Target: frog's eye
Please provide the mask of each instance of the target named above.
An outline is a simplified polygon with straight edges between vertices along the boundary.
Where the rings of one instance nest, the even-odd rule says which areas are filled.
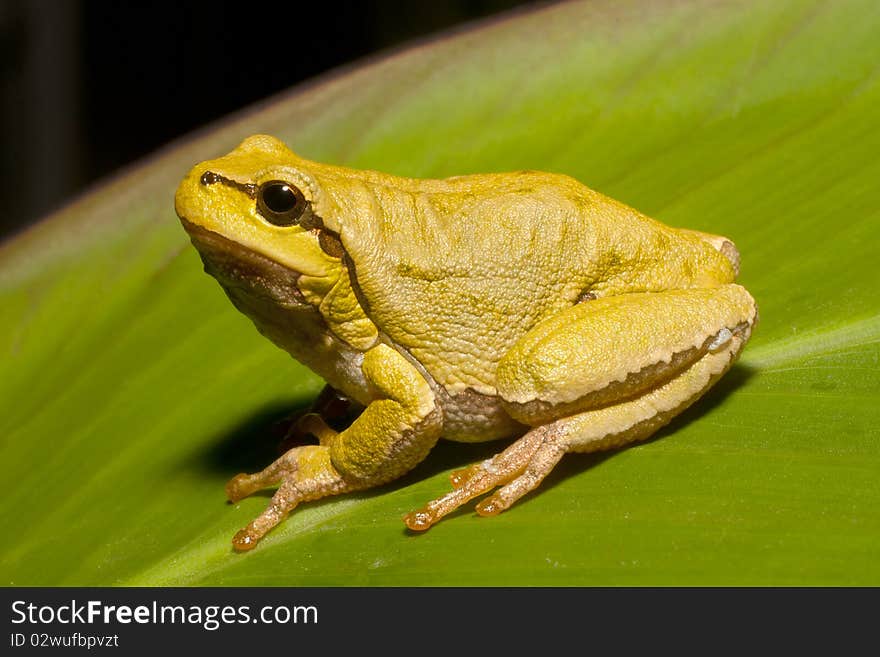
[[[280,226],[288,226],[297,224],[305,211],[308,203],[300,190],[294,186],[284,181],[273,180],[261,184],[257,191],[257,210],[268,222]]]

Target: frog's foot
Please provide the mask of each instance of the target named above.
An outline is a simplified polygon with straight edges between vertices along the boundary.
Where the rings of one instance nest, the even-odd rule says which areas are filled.
[[[565,445],[559,440],[559,433],[552,424],[532,429],[500,454],[467,468],[453,472],[451,478],[454,489],[447,494],[430,502],[421,509],[406,515],[403,520],[411,530],[420,531],[427,529],[440,519],[468,501],[497,487],[503,486],[491,496],[477,505],[476,510],[482,516],[496,515],[513,504],[518,499],[538,486],[545,476],[550,472],[566,451]]]
[[[304,446],[290,450],[261,472],[253,474],[238,474],[226,484],[226,492],[230,501],[234,503],[264,488],[281,483],[267,508],[233,538],[233,547],[240,552],[252,549],[262,537],[283,520],[299,503],[353,490],[353,486],[344,480],[331,464],[328,449],[323,446]]]

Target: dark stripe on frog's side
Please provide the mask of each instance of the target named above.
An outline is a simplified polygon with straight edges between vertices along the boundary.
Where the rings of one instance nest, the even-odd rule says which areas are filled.
[[[432,414],[439,414],[439,419],[434,419],[445,425],[446,410],[457,408],[446,389],[438,383],[425,366],[402,345],[398,344],[381,329],[370,311],[370,306],[359,285],[355,263],[345,247],[338,233],[327,228],[319,215],[312,213],[313,229],[318,232],[319,244],[323,251],[332,257],[340,258],[349,278],[352,291],[365,315],[378,328],[378,341],[394,349],[406,359],[424,378],[435,394],[436,407]],[[493,413],[502,413],[505,417],[500,424],[503,435],[509,435],[510,423],[516,424],[501,407],[499,401],[486,399],[487,405],[494,405]],[[473,427],[464,423],[464,433],[478,440],[485,440],[483,427]],[[444,438],[446,432],[444,427]]]
[[[317,229],[319,244],[320,248],[328,255],[335,258],[343,259],[345,252],[344,248],[337,234],[322,228]]]
[[[352,289],[359,304],[368,318],[379,327],[370,312],[368,303],[362,292],[358,283],[355,263],[347,251],[338,233],[326,227],[321,216],[313,212],[309,206],[308,224],[301,221],[300,225],[317,233],[320,247],[328,256],[340,259],[348,274]]]
[[[327,230],[326,234],[331,235],[337,244],[355,296],[367,317],[377,326],[379,341],[396,350],[421,374],[434,392],[436,405],[435,412],[440,412],[443,429],[442,438],[462,442],[478,442],[521,434],[525,428],[508,414],[499,397],[483,395],[469,388],[454,395],[438,382],[428,368],[404,346],[394,341],[380,326],[371,313],[369,304],[358,282],[355,264],[336,233]]]

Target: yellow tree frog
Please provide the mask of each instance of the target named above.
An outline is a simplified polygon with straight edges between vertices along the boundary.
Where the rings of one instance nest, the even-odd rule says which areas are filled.
[[[668,227],[563,175],[530,171],[459,176],[440,180],[414,179],[317,163],[299,157],[273,136],[255,135],[227,155],[195,165],[176,190],[176,210],[209,274],[218,280],[235,306],[252,320],[260,332],[365,409],[345,430],[335,431],[315,413],[304,419],[319,443],[294,447],[260,473],[236,475],[227,485],[228,498],[234,502],[268,486],[279,486],[267,508],[232,539],[236,550],[249,550],[301,502],[381,485],[402,475],[424,459],[440,437],[463,442],[516,438],[493,458],[453,473],[451,491],[403,517],[410,530],[424,530],[470,499],[492,492],[475,507],[483,517],[498,514],[538,485],[565,453],[609,449],[648,437],[695,401],[728,370],[748,340],[758,314],[752,296],[735,282],[740,259],[733,242],[721,236]]]

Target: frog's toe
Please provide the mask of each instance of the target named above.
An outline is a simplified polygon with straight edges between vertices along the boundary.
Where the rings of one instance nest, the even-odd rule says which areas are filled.
[[[482,466],[482,463],[478,463],[467,467],[455,470],[450,475],[450,482],[454,488],[458,488],[462,486],[476,474],[477,474]]]
[[[488,459],[464,468],[453,471],[450,475],[451,485],[456,489],[467,486],[472,481],[476,484],[491,479],[496,475],[506,476],[524,467],[533,453],[539,448],[544,438],[545,429],[541,428],[530,431],[512,444],[502,452]]]
[[[233,538],[233,547],[238,551],[246,551],[251,549],[272,529],[284,520],[298,504],[328,496],[355,490],[359,486],[344,480],[331,464],[327,447],[315,445],[299,447],[291,450],[261,472],[252,475],[244,474],[237,475],[227,485],[227,494],[232,501],[236,501],[260,489],[280,483],[267,508]]]
[[[254,474],[240,473],[228,481],[225,487],[225,491],[228,499],[231,503],[235,503],[251,495],[260,490],[278,483],[283,476],[283,471],[274,464],[265,470]]]
[[[490,490],[501,483],[505,473],[498,469],[488,470],[478,467],[466,481],[445,495],[430,502],[422,508],[418,510],[405,515],[403,519],[408,528],[415,531],[422,531],[426,530],[443,517],[473,498]]]
[[[238,552],[248,551],[254,548],[259,540],[259,537],[255,536],[250,526],[246,528],[238,531],[235,535],[232,542],[234,549]]]
[[[234,536],[232,543],[235,551],[247,551],[253,549],[259,541],[264,536],[273,528],[279,524],[297,505],[303,498],[293,479],[287,479],[275,494],[267,508],[256,518]]]
[[[541,445],[529,461],[524,472],[503,486],[492,495],[478,504],[476,508],[477,513],[482,516],[493,516],[508,508],[515,502],[530,491],[535,489],[560,460],[566,451],[564,447],[553,441],[548,441]]]
[[[287,452],[262,471],[252,474],[240,473],[227,482],[225,489],[227,497],[231,503],[235,503],[262,489],[279,484],[283,480],[289,478],[298,468],[298,458],[304,448],[294,448]]]
[[[252,482],[253,476],[246,473],[240,473],[227,482],[225,489],[227,497],[230,502],[235,503],[256,491]]]
[[[536,460],[542,464],[547,460],[547,453],[559,454],[543,474],[514,498],[507,492],[497,500],[489,505],[484,504],[477,508],[481,515],[492,515],[506,508],[522,495],[534,488],[564,453],[564,448],[556,445],[554,434],[546,427],[539,427],[530,431],[498,455],[470,467],[453,472],[451,476],[453,490],[445,495],[430,502],[424,507],[403,517],[408,528],[415,531],[424,531],[445,516],[468,501],[501,485],[511,483],[500,490],[499,494],[511,486],[517,492],[533,479],[541,468],[531,464]],[[489,499],[494,500],[498,494]]]

